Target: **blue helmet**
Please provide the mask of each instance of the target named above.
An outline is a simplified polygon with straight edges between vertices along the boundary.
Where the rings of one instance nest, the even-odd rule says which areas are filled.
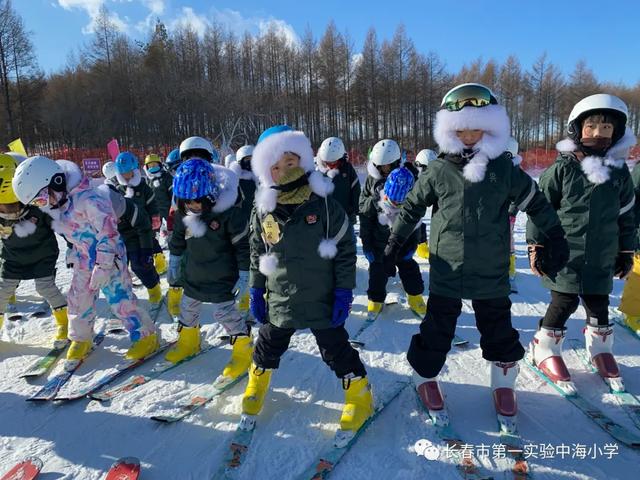
[[[214,203],[219,194],[219,188],[217,184],[214,167],[208,162],[202,159],[194,158],[183,162],[178,168],[175,176],[173,180],[173,194],[177,199],[188,200],[192,200],[207,197]]]
[[[127,173],[139,168],[138,158],[131,152],[126,151],[121,153],[117,156],[115,161],[117,173],[122,174]]]
[[[294,130],[289,126],[287,125],[277,125],[269,128],[262,133],[258,139],[258,143],[259,143],[269,136],[273,134],[285,132]]]
[[[393,170],[388,176],[384,185],[384,192],[389,199],[395,203],[402,203],[413,186],[415,181],[413,174],[406,167],[401,167]]]
[[[167,169],[171,171],[177,169],[181,162],[180,153],[178,147],[169,153],[166,158],[165,163]]]

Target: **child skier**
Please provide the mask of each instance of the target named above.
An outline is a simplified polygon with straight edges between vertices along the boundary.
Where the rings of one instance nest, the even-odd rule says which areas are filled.
[[[433,150],[427,149],[422,149],[416,156],[415,163],[421,174],[425,173],[430,162],[432,162],[437,158],[437,154]],[[419,237],[420,241],[417,248],[416,253],[420,258],[429,260],[429,247],[425,221],[423,220],[420,225],[420,232]]]
[[[480,343],[483,357],[490,362],[492,389],[496,411],[507,428],[511,428],[517,411],[514,386],[519,367],[517,362],[525,355],[517,332],[511,325],[508,272],[509,264],[509,241],[508,206],[513,201],[545,232],[544,272],[551,276],[566,263],[568,247],[557,216],[532,179],[505,154],[510,127],[506,112],[488,88],[478,84],[463,84],[452,89],[444,97],[436,119],[434,135],[441,152],[439,158],[432,162],[409,194],[393,227],[385,253],[385,263],[389,273],[393,272],[398,252],[424,214],[427,207],[438,204],[431,218],[430,290],[426,316],[420,327],[420,332],[413,337],[406,357],[416,373],[415,380],[419,394],[436,421],[446,421],[444,400],[436,378],[444,364],[454,336],[463,298],[471,299],[481,337]]]
[[[172,183],[173,179],[170,173],[165,169],[161,159],[157,154],[150,154],[145,157],[144,168],[145,174],[155,196],[154,200],[158,209],[159,215],[161,220],[167,221],[168,216],[172,200]],[[161,275],[166,272],[167,266],[165,256],[161,251],[153,253],[154,261],[157,272]]]
[[[68,326],[67,311],[67,301],[55,284],[56,264],[59,252],[57,241],[51,226],[51,218],[33,206],[21,204],[15,194],[12,185],[12,180],[16,170],[16,162],[10,155],[0,154],[0,324],[1,329],[7,302],[13,296],[20,281],[34,279],[36,290],[51,306],[56,326],[56,332],[54,336],[54,347],[61,348],[67,343]]]
[[[169,289],[167,293],[167,308],[171,316],[175,318],[180,314],[180,305],[182,297],[182,288],[179,284],[178,280],[173,281],[177,283],[169,283]],[[174,177],[177,169],[182,162],[180,155],[180,149],[176,148],[169,153],[166,159],[165,164],[168,172],[172,178]],[[166,220],[167,226],[167,230],[170,243],[170,237],[173,231],[173,226],[175,214],[175,199],[172,198],[172,203],[169,210],[168,216]]]
[[[386,139],[380,141],[373,147],[367,165],[368,175],[360,199],[359,213],[360,221],[360,235],[364,254],[369,262],[368,311],[370,317],[374,317],[382,310],[386,295],[386,286],[388,279],[383,262],[384,250],[389,237],[391,224],[388,215],[382,217],[386,205],[393,209],[393,204],[386,201],[385,183],[391,171],[395,171],[401,165],[400,148],[395,141]],[[419,229],[406,236],[407,242],[397,260],[397,267],[411,310],[422,318],[426,312],[426,306],[422,296],[424,285],[418,264],[412,258],[417,246]],[[405,168],[397,177],[403,184],[402,201],[413,184],[406,188],[409,183],[405,173],[413,174]]]
[[[92,346],[93,325],[96,314],[95,306],[100,290],[104,293],[115,315],[121,320],[128,331],[133,344],[126,354],[127,359],[140,359],[154,352],[160,346],[153,322],[145,311],[137,307],[128,270],[126,266],[126,252],[117,230],[117,222],[109,199],[100,192],[90,187],[88,178],[82,176],[80,169],[71,162],[61,160],[56,162],[40,155],[26,160],[18,166],[13,181],[13,188],[18,199],[25,205],[34,204],[53,218],[53,229],[73,245],[72,256],[73,276],[68,294],[69,338],[72,342],[67,353],[68,367],[72,366],[87,356]]]
[[[342,207],[329,196],[333,184],[319,172],[314,171],[314,159],[309,139],[302,133],[282,125],[273,127],[262,133],[253,154],[252,167],[259,180],[259,187],[256,193],[256,211],[252,218],[251,253],[251,309],[256,320],[263,324],[260,329],[242,405],[243,415],[241,427],[250,429],[262,408],[269,386],[272,370],[278,368],[280,359],[287,349],[291,337],[297,329],[310,328],[316,339],[323,359],[340,379],[345,390],[345,403],[340,421],[339,438],[352,436],[373,412],[373,400],[365,369],[356,350],[351,347],[344,324],[351,306],[355,284],[356,247],[351,225]]]
[[[348,155],[341,139],[336,137],[329,137],[323,141],[317,153],[316,160],[318,166],[318,170],[325,174],[332,179],[334,186],[333,197],[344,209],[348,216],[353,227],[356,224],[361,188],[358,176],[354,168],[348,160]]]
[[[540,177],[540,187],[558,213],[570,244],[570,258],[566,267],[555,277],[543,277],[543,285],[551,290],[551,302],[531,345],[531,361],[569,394],[575,393],[575,388],[561,354],[566,322],[576,310],[581,298],[587,314],[584,332],[588,354],[599,373],[610,385],[613,390],[624,390],[619,368],[612,352],[614,330],[609,321],[609,295],[612,289],[614,276],[623,278],[632,270],[635,246],[634,197],[633,184],[624,157],[637,140],[626,126],[628,116],[626,104],[618,97],[607,94],[596,94],[583,99],[576,104],[569,115],[567,130],[569,138],[557,144],[558,158]],[[527,225],[527,238],[530,261],[536,273],[543,237],[534,224]]]
[[[166,354],[166,360],[176,363],[200,351],[200,313],[203,302],[213,304],[213,318],[222,324],[230,338],[233,347],[231,359],[216,382],[219,386],[233,380],[248,369],[253,349],[249,326],[235,308],[234,291],[239,290],[239,298],[248,290],[249,247],[248,240],[249,226],[241,211],[241,201],[238,191],[238,178],[232,171],[199,158],[191,158],[180,165],[174,178],[173,189],[178,208],[176,213],[173,233],[170,242],[169,283],[173,284],[180,278],[184,289],[179,318],[179,338],[176,346]]]

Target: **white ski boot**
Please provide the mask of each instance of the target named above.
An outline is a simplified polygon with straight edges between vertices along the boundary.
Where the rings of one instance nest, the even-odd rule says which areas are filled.
[[[552,381],[568,395],[577,395],[577,390],[574,383],[572,382],[570,374],[562,357],[562,346],[565,336],[565,329],[555,329],[544,327],[540,327],[530,345],[529,356],[529,361],[546,375]]]
[[[583,330],[585,337],[586,349],[593,365],[598,371],[598,372],[609,385],[612,390],[616,392],[623,392],[625,389],[618,365],[613,355],[612,351],[614,332],[612,325],[598,326],[587,324]]]
[[[516,418],[517,412],[517,404],[515,390],[515,384],[517,376],[519,372],[519,366],[518,362],[502,362],[496,361],[490,363],[490,370],[491,386],[495,409],[500,426],[502,431],[508,433],[515,433],[517,430]]]
[[[448,413],[445,407],[444,397],[436,377],[432,378],[426,378],[422,377],[414,371],[413,376],[413,380],[420,398],[425,408],[427,409],[433,425],[438,426],[445,426],[449,424],[449,418]]]

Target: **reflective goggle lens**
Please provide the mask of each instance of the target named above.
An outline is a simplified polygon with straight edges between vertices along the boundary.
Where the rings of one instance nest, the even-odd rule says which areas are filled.
[[[458,111],[467,106],[478,107],[483,107],[489,105],[491,102],[491,93],[488,89],[481,86],[470,85],[455,90],[451,92],[443,99],[442,106],[450,111]]]
[[[30,203],[32,205],[38,207],[44,207],[48,205],[49,203],[49,191],[48,187],[46,187],[42,189]]]

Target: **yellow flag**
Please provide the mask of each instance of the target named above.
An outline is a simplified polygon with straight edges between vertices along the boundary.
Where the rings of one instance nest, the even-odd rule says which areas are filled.
[[[19,138],[8,144],[10,151],[22,154],[26,157],[27,155],[26,151],[22,142],[20,138]]]

